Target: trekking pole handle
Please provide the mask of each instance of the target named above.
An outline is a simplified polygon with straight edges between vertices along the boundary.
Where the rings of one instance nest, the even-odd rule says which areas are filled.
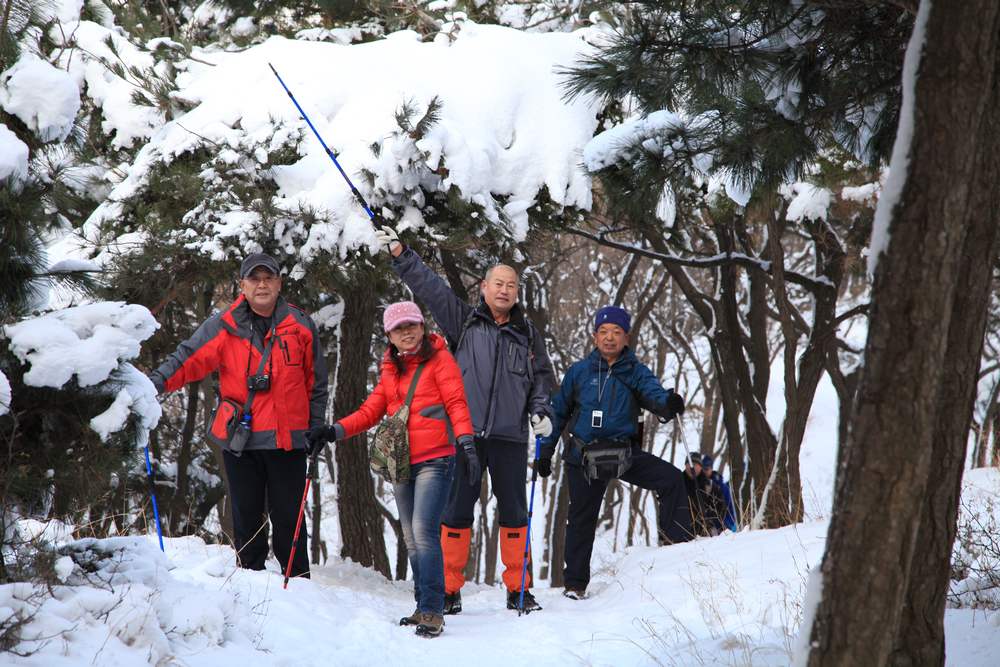
[[[541,444],[542,436],[536,436],[535,441],[535,447],[532,470],[532,479],[533,481],[537,479],[537,466],[540,459],[541,448]]]
[[[326,153],[330,158],[348,185],[353,194],[359,203],[364,209],[370,220],[374,222],[376,217],[362,194],[355,186],[342,167],[337,159],[336,155],[327,145],[309,118],[288,87],[278,73],[273,64],[268,63],[268,65],[289,97],[320,143]]]

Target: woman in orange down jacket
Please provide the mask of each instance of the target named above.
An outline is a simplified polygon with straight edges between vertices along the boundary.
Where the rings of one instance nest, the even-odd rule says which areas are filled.
[[[411,401],[408,425],[411,472],[409,482],[394,485],[394,493],[414,579],[416,611],[400,620],[400,625],[416,625],[417,635],[433,637],[442,633],[445,585],[440,536],[440,524],[454,474],[456,445],[466,452],[467,479],[478,480],[480,464],[476,455],[472,427],[460,370],[441,336],[426,333],[422,312],[415,303],[407,301],[393,304],[386,309],[383,321],[389,344],[383,360],[379,383],[357,411],[339,420],[332,426],[320,426],[309,431],[310,442],[343,440],[373,427],[385,416],[395,414],[404,403],[418,364],[425,363]]]

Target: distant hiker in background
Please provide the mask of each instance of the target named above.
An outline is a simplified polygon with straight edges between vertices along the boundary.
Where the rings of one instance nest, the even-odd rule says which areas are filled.
[[[159,393],[170,392],[218,371],[220,393],[218,406],[210,421],[207,438],[222,449],[233,515],[234,539],[240,567],[263,571],[268,551],[268,516],[273,534],[272,548],[285,573],[306,477],[308,428],[324,423],[328,392],[325,360],[316,325],[304,311],[286,302],[280,294],[282,283],[278,262],[267,254],[255,253],[243,260],[239,274],[241,295],[228,309],[209,318],[149,376]],[[304,544],[296,551],[290,576],[309,577],[308,551]]]
[[[735,508],[729,484],[723,478],[720,472],[713,470],[714,460],[709,454],[702,456],[702,476],[706,481],[710,495],[716,498],[716,503],[720,504],[718,497],[721,495],[721,506],[725,508],[720,521],[715,524],[720,533],[724,528],[736,532],[737,530]]]
[[[454,476],[456,444],[462,451],[463,479],[479,479],[480,467],[472,434],[473,429],[462,383],[461,371],[439,335],[426,333],[423,315],[415,303],[406,301],[390,305],[384,312],[383,326],[389,340],[377,386],[356,412],[341,418],[332,426],[318,426],[310,432],[310,439],[319,443],[349,438],[376,425],[387,415],[404,418],[408,437],[409,465],[406,480],[392,483],[414,581],[415,612],[399,620],[401,625],[415,625],[417,635],[433,637],[442,633],[445,589],[443,562],[439,533],[442,516]]]
[[[542,441],[538,475],[547,478],[552,472],[552,458],[563,427],[569,427],[569,437],[564,439],[564,458],[570,498],[566,534],[565,559],[565,596],[582,600],[590,580],[590,563],[599,511],[609,480],[616,478],[654,492],[659,504],[659,543],[669,544],[687,541],[692,537],[691,517],[681,473],[676,467],[654,455],[644,451],[638,438],[638,422],[641,410],[645,409],[667,421],[684,412],[685,406],[682,397],[671,389],[664,389],[658,380],[627,346],[631,317],[624,309],[608,305],[597,311],[594,322],[594,349],[587,358],[572,365],[552,399],[553,433]]]
[[[505,568],[502,578],[507,590],[507,609],[518,609],[525,547],[528,508],[526,488],[529,439],[528,418],[536,435],[551,434],[548,397],[554,375],[542,339],[518,303],[519,276],[510,266],[496,265],[489,270],[480,285],[480,298],[476,307],[469,304],[421,261],[417,254],[400,243],[395,231],[385,226],[375,234],[385,250],[391,253],[393,269],[428,308],[447,339],[461,370],[475,433],[475,451],[489,473],[498,506],[500,530],[500,555]],[[479,499],[481,471],[459,465],[441,527],[446,589],[445,614],[456,614],[462,611],[461,590],[470,547],[475,505]],[[524,611],[541,610],[531,592],[524,591]],[[530,566],[524,589],[531,588]]]
[[[704,505],[705,498],[700,489],[702,484],[701,471],[702,454],[698,452],[690,452],[685,460],[684,477],[684,484],[689,504],[692,524],[695,534],[705,536],[710,535],[705,519],[706,512]]]
[[[703,464],[704,458],[700,452],[691,452],[687,458],[684,471],[685,485],[691,509],[693,526],[697,534],[703,536],[714,536],[719,534],[723,528],[723,522],[726,512],[726,504],[720,486],[711,479],[703,474]]]

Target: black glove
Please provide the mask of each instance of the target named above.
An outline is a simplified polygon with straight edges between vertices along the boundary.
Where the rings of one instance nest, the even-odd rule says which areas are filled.
[[[479,484],[481,480],[481,465],[476,450],[474,438],[468,435],[458,437],[458,444],[465,455],[465,468],[468,482],[471,486],[475,486]]]
[[[317,425],[309,429],[305,435],[307,455],[311,456],[315,455],[326,443],[336,441],[338,437],[337,425]]]
[[[666,402],[666,406],[672,415],[682,415],[685,411],[685,403],[682,397],[674,391],[671,391]]]
[[[539,476],[543,478],[546,478],[550,476],[552,472],[552,459],[548,457],[536,459],[535,468]]]

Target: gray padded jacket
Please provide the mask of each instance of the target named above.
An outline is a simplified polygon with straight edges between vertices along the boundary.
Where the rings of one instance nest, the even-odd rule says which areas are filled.
[[[429,310],[448,341],[459,365],[476,436],[482,438],[495,438],[525,444],[528,439],[528,416],[538,414],[550,416],[549,395],[554,382],[554,374],[542,339],[517,303],[511,311],[509,321],[501,326],[496,323],[487,305],[481,300],[475,309],[454,293],[445,281],[426,266],[412,249],[407,248],[392,263],[394,269],[415,295]]]

